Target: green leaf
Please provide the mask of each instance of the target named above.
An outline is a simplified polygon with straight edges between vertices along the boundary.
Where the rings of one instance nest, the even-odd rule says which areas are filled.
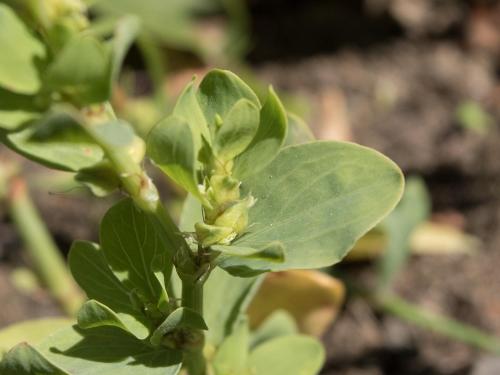
[[[69,115],[62,113],[49,113],[45,117],[23,130],[13,133],[7,134],[5,141],[9,146],[26,157],[52,168],[68,171],[76,171],[82,168],[90,167],[100,161],[103,157],[103,152],[101,148],[92,141],[92,140],[74,119]]]
[[[262,249],[256,249],[247,247],[243,247],[231,245],[215,245],[211,246],[211,249],[223,253],[224,255],[242,257],[268,258],[273,259],[283,259],[284,255],[282,251],[284,249],[277,244],[267,245]]]
[[[74,278],[86,293],[90,299],[94,299],[105,305],[114,311],[126,328],[134,335],[143,339],[148,336],[150,323],[141,310],[141,306],[133,305],[132,294],[131,290],[126,288],[115,276],[110,269],[102,251],[98,246],[89,242],[78,241],[73,244],[69,254],[69,265]]]
[[[35,104],[35,97],[32,96],[16,94],[0,88],[0,129],[9,130],[13,130],[28,122],[39,118],[41,115],[40,110],[43,108],[38,108]]]
[[[8,326],[0,331],[0,359],[2,356],[3,352],[6,352],[15,345],[21,342],[28,342],[31,344],[37,344],[43,340],[48,335],[61,328],[72,325],[73,321],[72,319],[64,318],[41,318],[43,319],[30,320]]]
[[[173,311],[158,327],[153,333],[150,339],[151,344],[155,346],[159,346],[165,336],[177,329],[188,328],[198,330],[207,330],[208,328],[202,316],[192,309],[184,307],[180,307]]]
[[[112,52],[111,75],[110,74],[111,81],[111,85],[118,80],[118,77],[124,60],[127,53],[137,36],[140,30],[140,21],[136,16],[128,15],[118,21],[115,31],[114,37],[111,44]]]
[[[4,4],[0,4],[0,86],[8,90],[22,94],[32,94],[38,91],[41,85],[38,68],[45,56],[45,52],[43,44],[30,33],[27,28],[10,7]]]
[[[325,267],[338,262],[344,257],[358,239],[391,211],[399,200],[403,189],[403,177],[398,167],[390,160],[378,152],[355,144],[338,142],[316,142],[283,149],[270,165],[260,172],[243,181],[243,194],[252,194],[257,200],[255,205],[250,209],[249,218],[250,225],[248,231],[232,243],[237,246],[258,248],[274,241],[279,241],[284,245],[286,252],[285,263],[269,263],[269,269],[276,270]]]
[[[200,84],[198,94],[198,98],[199,102],[209,126],[214,127],[216,122],[216,114],[223,119],[236,102],[242,99],[247,99],[260,109],[260,103],[254,92],[236,75],[229,71],[216,69],[209,72],[204,78]]]
[[[314,135],[309,127],[301,118],[294,114],[288,112],[287,116],[288,120],[288,130],[285,142],[285,146],[296,145],[300,144],[314,141],[315,139]]]
[[[0,365],[0,373],[3,375],[69,375],[69,373],[63,371],[55,366],[36,350],[27,343],[21,343],[15,347],[5,355]]]
[[[235,103],[224,118],[222,125],[217,131],[214,142],[214,150],[217,156],[223,160],[231,160],[245,150],[252,140],[256,132],[259,125],[259,109],[250,101],[246,99],[241,99]]]
[[[155,273],[164,273],[164,279],[168,280],[172,269],[171,258],[173,249],[169,247],[167,240],[160,233],[153,222],[152,217],[148,216],[136,207],[131,199],[125,199],[113,206],[105,215],[101,223],[100,236],[102,248],[109,266],[118,279],[128,287],[137,292],[144,303],[151,304],[156,308],[162,309],[168,299],[162,284],[157,277]]]
[[[78,326],[81,328],[86,329],[104,326],[114,326],[127,331],[129,330],[117,314],[105,305],[95,300],[90,300],[85,303],[79,311],[77,316]],[[138,338],[146,338],[142,336]]]
[[[251,300],[255,294],[262,279],[260,277],[250,278],[245,278],[233,277],[223,270],[219,268],[214,268],[205,284],[204,291],[204,318],[209,328],[206,334],[207,342],[211,345],[218,346],[223,339],[232,332],[235,323],[248,307]],[[183,208],[180,221],[180,230],[187,232],[193,232],[195,223],[202,221],[201,208],[200,202],[193,197],[188,195]]]
[[[250,374],[248,371],[249,339],[249,331],[247,319],[241,319],[231,334],[227,337],[224,340],[219,347],[213,359],[213,366],[216,375],[237,375]]]
[[[194,137],[191,129],[188,123],[184,120],[176,116],[170,116],[160,122],[151,132],[148,138],[147,147],[147,152],[150,157],[159,168],[177,183],[195,196],[200,197],[195,171],[196,152],[194,142]]]
[[[308,336],[297,335],[281,336],[256,347],[250,354],[250,366],[253,373],[261,375],[315,375],[319,373],[325,358],[324,350],[320,342]]]
[[[85,105],[107,101],[111,94],[109,86],[111,74],[111,59],[110,54],[106,48],[95,39],[89,36],[76,36],[70,40],[56,57],[55,61],[48,67],[46,74],[46,81],[50,88],[59,91],[72,98],[73,101],[80,105]]]
[[[293,316],[285,310],[277,310],[268,317],[251,335],[251,348],[254,348],[259,345],[272,339],[284,336],[298,333],[298,328]]]
[[[185,88],[179,97],[174,108],[173,114],[186,120],[195,136],[194,139],[195,150],[198,151],[201,147],[201,137],[205,138],[205,140],[210,141],[210,133],[203,113],[196,97],[196,89],[194,85],[194,80],[185,87]]]
[[[48,360],[57,366],[68,371],[72,375],[106,374],[121,375],[174,375],[179,372],[182,353],[164,347],[154,348],[119,329],[112,327],[102,327],[83,330],[76,327],[73,327],[56,332],[37,348]]]
[[[382,222],[382,226],[387,234],[389,239],[386,249],[378,264],[378,269],[379,287],[383,289],[388,288],[409,257],[410,251],[410,238],[412,234],[419,225],[427,219],[430,213],[430,199],[424,181],[415,177],[408,179],[402,199],[397,206],[386,219]]]
[[[103,160],[95,165],[87,168],[83,168],[78,171],[74,177],[76,181],[81,183],[88,187],[95,196],[102,197],[107,196],[117,189],[121,186],[120,178],[111,164],[108,160]]]
[[[243,153],[236,158],[234,168],[234,175],[241,179],[250,175],[256,173],[267,165],[275,158],[283,144],[287,133],[287,118],[284,108],[274,90],[270,87],[267,99],[260,112],[260,122],[258,128],[257,133],[250,144]]]
[[[227,246],[217,245],[211,247],[217,251],[223,252],[216,260],[216,264],[234,276],[245,277],[255,276],[261,273],[270,271],[272,263],[284,263],[286,258],[285,249],[282,243],[278,241],[274,241],[258,249],[254,249],[245,247],[241,247],[233,245]]]

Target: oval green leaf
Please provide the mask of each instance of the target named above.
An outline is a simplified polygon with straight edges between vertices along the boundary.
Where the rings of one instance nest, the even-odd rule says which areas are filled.
[[[73,276],[77,282],[82,288],[90,299],[94,299],[105,305],[115,312],[119,319],[130,332],[137,337],[144,338],[148,336],[150,323],[139,307],[132,304],[131,295],[131,290],[126,288],[116,277],[109,267],[103,253],[96,244],[82,241],[78,241],[73,244],[69,254],[69,265]]]
[[[158,308],[168,300],[166,293],[156,273],[164,273],[164,279],[169,279],[172,266],[170,261],[172,249],[168,245],[165,238],[159,233],[151,218],[136,207],[131,199],[124,199],[108,210],[101,223],[100,236],[102,248],[109,266],[118,279],[128,287],[138,292],[145,303],[149,303]]]
[[[201,147],[201,137],[210,142],[210,133],[203,113],[196,97],[196,89],[194,85],[194,81],[191,81],[185,88],[179,97],[174,108],[174,115],[178,116],[186,120],[195,136],[195,150],[199,150]]]
[[[182,357],[182,353],[164,347],[154,348],[119,329],[114,327],[102,327],[83,330],[76,327],[72,327],[57,332],[50,336],[41,344],[37,348],[45,358],[59,368],[66,370],[72,375],[108,374],[119,375],[175,375],[180,371]]]
[[[158,124],[151,132],[148,138],[147,145],[147,152],[149,156],[160,169],[179,185],[195,196],[200,197],[195,171],[196,153],[193,133],[188,123],[182,118],[175,116],[169,116]]]
[[[236,158],[234,168],[234,175],[241,179],[259,171],[271,162],[279,152],[284,142],[287,132],[287,119],[285,110],[274,90],[270,87],[267,99],[260,112],[260,121],[257,132],[250,144],[243,153]]]
[[[7,145],[28,158],[52,168],[68,171],[77,171],[82,168],[86,168],[92,166],[101,160],[104,154],[101,148],[95,143],[72,117],[63,113],[53,113],[46,116],[25,129],[17,132],[8,134],[5,140]]]
[[[198,99],[205,116],[206,120],[210,127],[215,126],[215,119],[217,115],[224,119],[225,116],[238,100],[243,99],[247,99],[260,109],[260,103],[256,95],[247,84],[242,81],[238,76],[231,72],[226,70],[214,69],[206,75],[200,84],[198,94]]]
[[[403,177],[398,167],[389,159],[374,150],[351,143],[335,142],[316,142],[286,148],[262,171],[243,181],[244,194],[251,193],[258,201],[249,211],[250,225],[248,232],[235,241],[234,245],[245,247],[259,248],[273,241],[279,241],[284,245],[286,252],[285,263],[269,263],[270,270],[326,267],[338,262],[344,257],[358,239],[391,211],[400,199],[403,188]]]
[[[214,144],[214,150],[217,156],[221,159],[227,161],[231,160],[245,150],[252,140],[257,130],[259,123],[259,109],[250,101],[246,99],[241,99],[231,108],[225,117],[222,124],[216,133]]]

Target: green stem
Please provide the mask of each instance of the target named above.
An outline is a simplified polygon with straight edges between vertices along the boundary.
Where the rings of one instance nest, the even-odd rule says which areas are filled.
[[[190,282],[185,279],[183,280],[182,295],[182,305],[191,309],[195,311],[203,317],[203,283],[199,282]]]
[[[194,278],[186,278],[182,280],[182,305],[192,309],[202,316],[203,316],[203,282]],[[184,352],[184,363],[188,371],[189,375],[205,375],[207,370],[206,367],[206,360],[203,353],[204,340],[200,340],[198,345]],[[195,337],[204,337],[203,331],[194,332]]]
[[[9,184],[8,200],[11,216],[22,239],[33,263],[43,282],[57,301],[58,301],[68,315],[75,315],[78,310],[84,302],[84,297],[80,290],[75,283],[66,266],[66,264],[37,210],[29,194],[25,181],[19,177],[13,177]]]
[[[423,328],[431,330],[456,340],[461,341],[481,349],[492,352],[496,354],[500,354],[500,338],[488,334],[472,326],[439,314],[433,313],[396,296],[390,296],[379,297],[372,300],[378,308],[386,312]]]

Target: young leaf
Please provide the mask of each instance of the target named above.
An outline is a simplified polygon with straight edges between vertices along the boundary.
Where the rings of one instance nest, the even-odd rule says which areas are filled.
[[[216,260],[218,266],[224,269],[234,276],[245,277],[255,276],[261,273],[267,272],[271,270],[274,263],[284,263],[286,257],[284,245],[278,241],[274,241],[258,249],[254,249],[232,245],[226,246],[217,245],[212,247],[215,251],[221,251],[222,253]]]
[[[325,357],[324,350],[320,342],[310,337],[299,335],[289,335],[280,337],[266,342],[258,346],[251,352],[249,361],[251,370],[256,374],[263,375],[316,375],[321,368]]]
[[[115,312],[105,305],[95,300],[90,300],[85,303],[79,311],[77,316],[78,326],[81,328],[86,329],[104,326],[114,326],[124,330],[124,331],[128,331],[128,329]],[[141,335],[140,339],[146,338]]]
[[[195,171],[196,152],[193,133],[188,123],[182,118],[175,116],[170,116],[160,122],[151,132],[148,138],[147,147],[147,152],[150,157],[159,168],[177,183],[195,196],[200,197]]]
[[[50,362],[41,354],[27,343],[21,343],[14,347],[5,355],[0,363],[0,373],[3,375],[68,375],[70,374],[58,368]]]
[[[61,330],[50,336],[41,344],[37,348],[50,362],[74,375],[102,374],[127,375],[177,375],[180,369],[182,357],[182,353],[164,347],[154,348],[119,329],[112,327],[102,327],[83,330],[76,327],[72,327],[67,329]]]
[[[194,85],[194,81],[191,81],[185,88],[179,97],[174,108],[174,115],[184,118],[190,126],[195,139],[195,150],[199,150],[201,147],[201,137],[205,138],[208,142],[211,139],[209,130],[203,113],[196,97],[196,90]]]
[[[231,160],[242,152],[249,145],[256,133],[259,123],[259,109],[250,101],[246,99],[241,99],[230,109],[224,118],[221,126],[217,131],[214,143],[214,149],[217,156],[221,159],[226,161]]]
[[[42,43],[31,34],[21,20],[19,19],[11,8],[4,4],[0,4],[0,86],[10,91],[22,94],[33,94],[40,89],[41,83],[39,77],[38,66],[45,57],[45,50]]]
[[[158,258],[171,259],[173,249],[169,248],[167,241],[158,231],[151,218],[137,208],[131,199],[125,199],[112,207],[105,215],[101,223],[100,234],[101,244],[107,261],[112,271],[120,281],[129,287],[137,291],[145,303],[150,303],[159,308],[166,300],[165,290],[154,273],[163,271],[165,278],[169,280],[172,266],[171,262],[167,262],[162,269],[156,269]]]
[[[109,85],[111,74],[111,59],[109,51],[95,39],[89,36],[76,36],[67,43],[61,52],[57,55],[55,60],[48,68],[46,74],[46,81],[49,87],[71,97],[74,102],[80,105],[86,105],[106,101],[111,95]]]
[[[202,316],[193,310],[185,307],[180,307],[172,312],[158,327],[151,336],[150,341],[152,345],[159,346],[165,335],[167,335],[177,329],[186,328],[202,330],[207,330],[208,328]]]
[[[228,375],[237,374],[241,375],[246,374],[250,375],[251,374],[248,370],[249,338],[249,331],[247,319],[241,319],[236,326],[231,334],[225,338],[219,347],[213,359],[213,365],[216,375]]]
[[[398,167],[386,157],[373,150],[355,144],[338,142],[318,142],[296,146],[287,147],[262,171],[243,181],[243,194],[251,193],[257,200],[249,212],[250,230],[233,243],[237,246],[258,248],[273,241],[279,241],[285,246],[286,258],[283,263],[269,263],[271,270],[326,267],[339,261],[345,256],[356,240],[364,234],[392,210],[400,198],[403,186],[403,177]]]
[[[198,94],[198,98],[199,102],[209,126],[215,126],[215,120],[216,114],[223,119],[236,102],[241,99],[247,99],[260,109],[260,103],[254,92],[236,75],[229,71],[216,69],[209,72],[204,78],[200,84]]]
[[[77,171],[82,168],[86,168],[91,166],[103,159],[103,151],[98,145],[94,143],[79,125],[69,115],[62,113],[49,113],[45,117],[23,130],[13,133],[7,134],[5,141],[7,145],[26,157],[52,168],[68,171]]]
[[[76,181],[81,183],[88,187],[95,196],[102,197],[110,194],[121,186],[120,178],[108,160],[104,160],[88,168],[83,168],[78,171],[74,177]]]
[[[69,265],[74,278],[86,293],[90,299],[94,299],[105,305],[115,312],[116,314],[130,332],[137,337],[144,338],[149,334],[149,322],[142,312],[139,306],[133,306],[131,298],[131,290],[126,288],[115,276],[110,269],[102,251],[98,246],[89,242],[78,241],[73,244],[69,254]]]
[[[236,158],[234,168],[234,175],[241,179],[258,172],[268,164],[275,158],[284,142],[287,132],[287,119],[285,110],[274,90],[270,87],[267,99],[260,112],[260,122],[258,128],[257,133],[250,144],[243,153]]]

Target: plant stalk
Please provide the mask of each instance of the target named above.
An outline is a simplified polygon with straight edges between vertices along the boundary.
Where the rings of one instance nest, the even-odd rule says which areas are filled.
[[[25,181],[21,177],[17,176],[11,179],[9,183],[8,197],[8,202],[11,216],[22,239],[25,244],[25,247],[35,267],[43,282],[67,314],[74,316],[84,301],[84,297],[81,291],[76,284],[67,268],[66,264],[37,210],[29,194]]]
[[[184,352],[184,363],[188,371],[189,375],[206,375],[206,360],[203,353],[204,341],[204,332],[200,330],[193,333],[194,337],[203,338],[197,342],[195,346]],[[182,280],[182,303],[184,307],[187,307],[192,309],[202,316],[203,316],[203,282],[194,278],[186,278]]]
[[[500,338],[488,334],[477,328],[453,319],[427,310],[408,302],[403,299],[396,296],[385,296],[374,298],[373,301],[378,308],[386,312],[425,329],[431,330],[453,339],[458,340],[481,349],[500,355]]]

